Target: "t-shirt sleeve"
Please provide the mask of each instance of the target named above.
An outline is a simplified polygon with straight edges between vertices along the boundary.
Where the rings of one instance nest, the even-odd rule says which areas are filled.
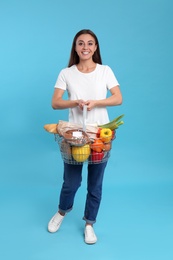
[[[63,70],[61,70],[56,81],[54,88],[58,88],[64,90],[66,90],[67,85],[65,75]]]
[[[115,76],[115,75],[112,70],[108,65],[107,68],[107,88],[110,89],[116,86],[119,86],[119,83],[116,77]]]

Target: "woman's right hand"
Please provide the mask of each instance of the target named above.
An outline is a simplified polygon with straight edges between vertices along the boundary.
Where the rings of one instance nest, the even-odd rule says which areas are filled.
[[[78,100],[78,105],[81,110],[83,110],[84,104],[85,106],[85,101],[83,100]]]

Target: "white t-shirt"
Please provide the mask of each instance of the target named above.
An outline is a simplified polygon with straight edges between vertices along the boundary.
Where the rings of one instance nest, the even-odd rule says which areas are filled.
[[[72,100],[77,100],[81,99],[85,101],[90,100],[96,100],[105,99],[107,96],[107,91],[114,87],[118,85],[119,87],[119,84],[113,72],[109,66],[97,64],[95,70],[89,73],[83,73],[78,70],[76,65],[63,69],[61,71],[56,82],[55,87],[63,90],[67,90],[69,99]],[[109,119],[106,107],[96,107],[87,113],[86,124],[96,124],[100,125],[109,122]],[[74,123],[83,124],[83,113],[79,107],[69,108],[69,121]]]

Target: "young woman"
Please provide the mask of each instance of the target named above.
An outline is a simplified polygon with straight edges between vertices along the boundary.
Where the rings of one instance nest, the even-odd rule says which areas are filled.
[[[55,85],[55,88],[52,100],[52,105],[53,109],[69,109],[69,121],[74,123],[83,124],[83,109],[84,105],[87,106],[87,115],[86,124],[92,123],[103,124],[109,122],[107,107],[120,105],[122,102],[122,96],[117,79],[110,67],[106,65],[102,65],[99,44],[97,37],[91,30],[85,29],[78,32],[75,36],[73,41],[69,63],[67,68],[61,70]],[[102,185],[104,173],[107,162],[96,164],[88,164],[87,189],[86,203],[83,218],[86,222],[84,232],[85,242],[88,244],[96,244],[97,238],[93,228],[93,225],[96,221],[102,195]],[[59,200],[59,211],[53,216],[49,222],[48,227],[48,232],[56,232],[59,228],[65,216],[73,207],[75,195],[81,184],[82,178],[82,165],[75,165],[64,163],[64,179]],[[66,90],[68,93],[68,100],[63,99],[63,95]],[[107,91],[110,91],[111,95],[107,96]]]

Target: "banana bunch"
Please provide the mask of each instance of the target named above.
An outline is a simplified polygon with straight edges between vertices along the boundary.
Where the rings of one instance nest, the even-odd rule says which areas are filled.
[[[121,125],[125,123],[121,120],[124,116],[124,114],[123,114],[119,116],[114,119],[108,123],[106,124],[100,125],[97,127],[104,128],[108,128],[112,130],[118,129],[117,128]]]

